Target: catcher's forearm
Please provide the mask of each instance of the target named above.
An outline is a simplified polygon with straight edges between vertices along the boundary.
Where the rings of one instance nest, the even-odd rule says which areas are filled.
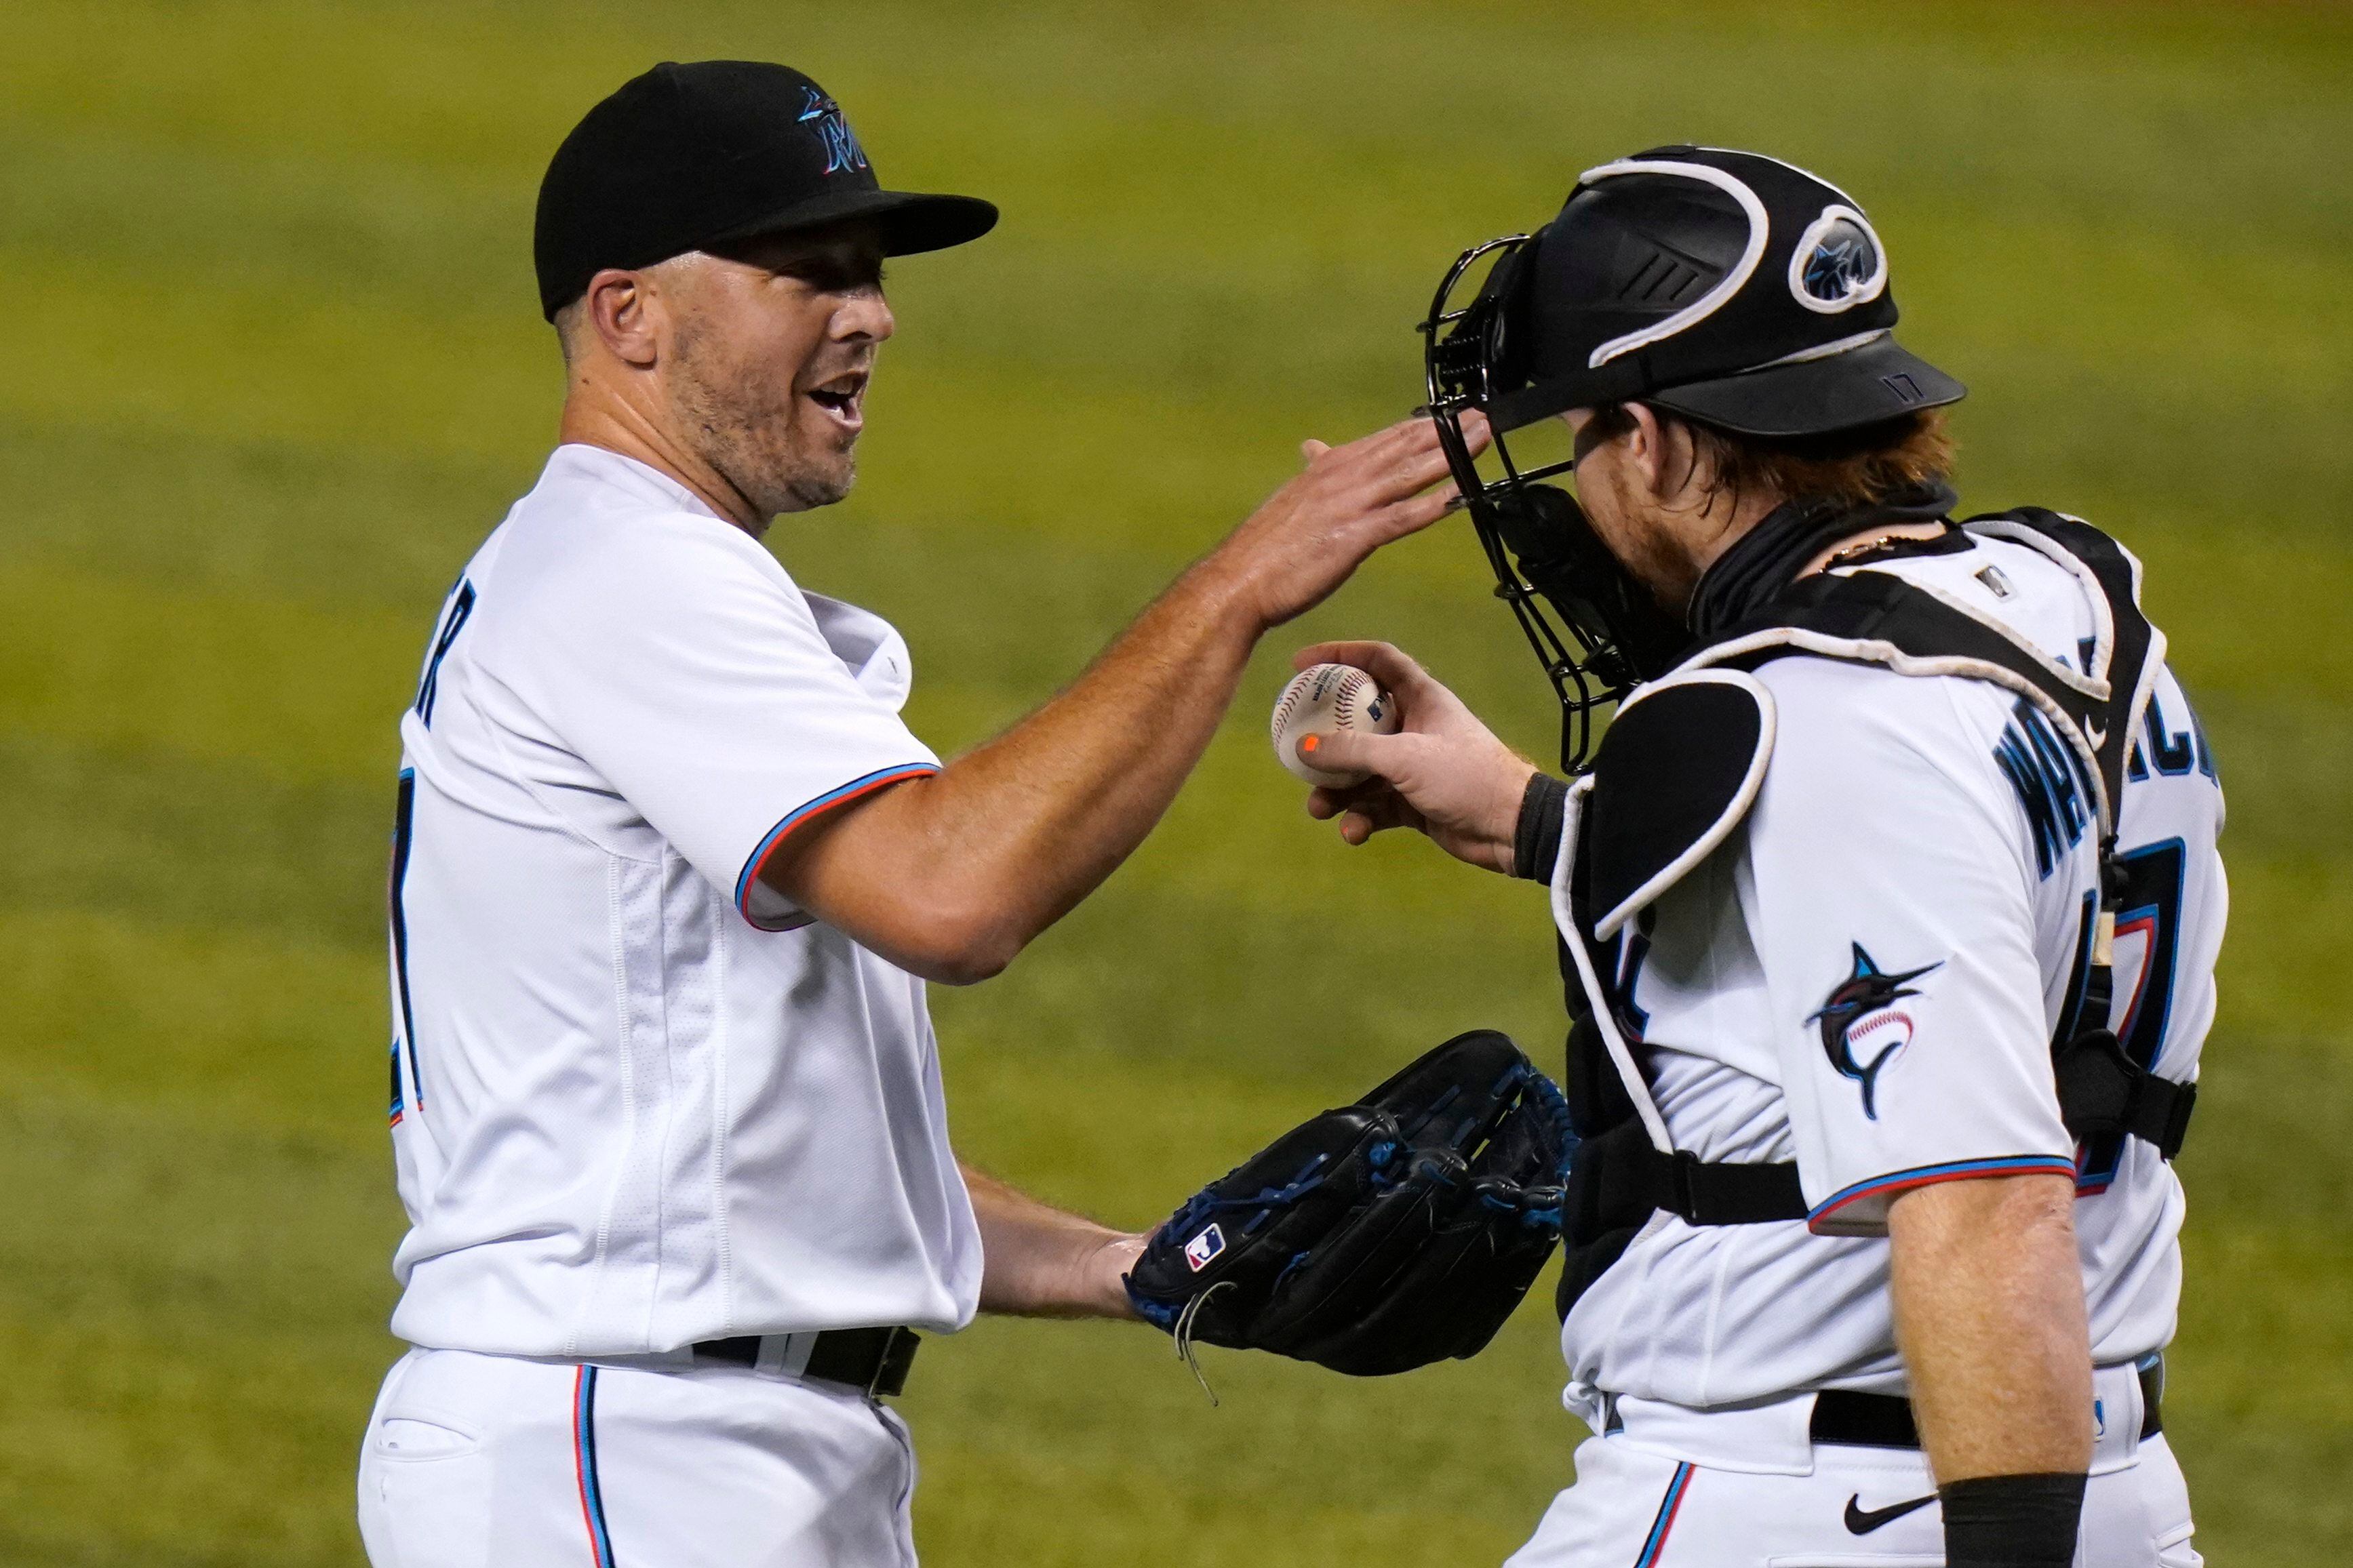
[[[983,1237],[984,1266],[980,1304],[983,1312],[1018,1316],[1132,1318],[1135,1315],[1120,1279],[1143,1247],[1143,1240],[1035,1200],[995,1178],[965,1164],[962,1169]]]
[[[2093,1452],[2092,1373],[2086,1311],[2072,1223],[2073,1184],[2063,1176],[2022,1175],[1947,1183],[1916,1189],[1896,1198],[1891,1210],[1892,1283],[1899,1342],[1908,1371],[1924,1447],[1939,1484],[1998,1476],[2084,1471]]]

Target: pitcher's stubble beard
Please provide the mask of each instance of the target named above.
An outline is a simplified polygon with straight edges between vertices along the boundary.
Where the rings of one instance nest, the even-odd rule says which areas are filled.
[[[803,429],[804,422],[817,417],[791,379],[752,374],[727,360],[713,333],[700,326],[681,331],[673,343],[670,396],[679,429],[694,445],[698,455],[752,503],[764,521],[784,513],[811,510],[839,502],[849,493],[855,479],[854,437],[847,441],[833,428]]]

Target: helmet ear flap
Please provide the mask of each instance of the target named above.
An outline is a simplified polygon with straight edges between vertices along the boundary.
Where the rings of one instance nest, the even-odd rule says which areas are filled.
[[[1524,385],[1530,374],[1525,354],[1520,352],[1518,340],[1524,335],[1516,330],[1532,274],[1529,257],[1535,242],[1532,240],[1505,249],[1488,273],[1471,308],[1475,317],[1491,393]]]

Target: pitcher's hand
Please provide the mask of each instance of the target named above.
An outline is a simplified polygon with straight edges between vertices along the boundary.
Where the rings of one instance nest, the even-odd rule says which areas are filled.
[[[1446,460],[1431,419],[1420,415],[1341,447],[1304,442],[1305,470],[1278,489],[1197,568],[1218,577],[1249,609],[1261,630],[1285,623],[1328,597],[1377,548],[1426,528],[1453,508],[1457,498]],[[1463,429],[1475,452],[1487,439],[1484,420],[1474,414],[1465,416]]]

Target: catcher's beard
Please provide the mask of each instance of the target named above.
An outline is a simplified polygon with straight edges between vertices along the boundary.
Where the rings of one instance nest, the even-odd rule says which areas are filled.
[[[715,334],[693,325],[681,330],[673,343],[667,384],[675,426],[694,447],[697,456],[744,496],[763,519],[834,504],[850,493],[856,472],[854,447],[827,429],[811,440],[797,426],[807,414],[792,379],[745,374],[713,345]]]
[[[1589,479],[1580,471],[1576,494],[1592,532],[1656,605],[1672,616],[1682,616],[1696,574],[1687,553],[1663,525],[1657,510],[1623,475],[1605,468]]]

